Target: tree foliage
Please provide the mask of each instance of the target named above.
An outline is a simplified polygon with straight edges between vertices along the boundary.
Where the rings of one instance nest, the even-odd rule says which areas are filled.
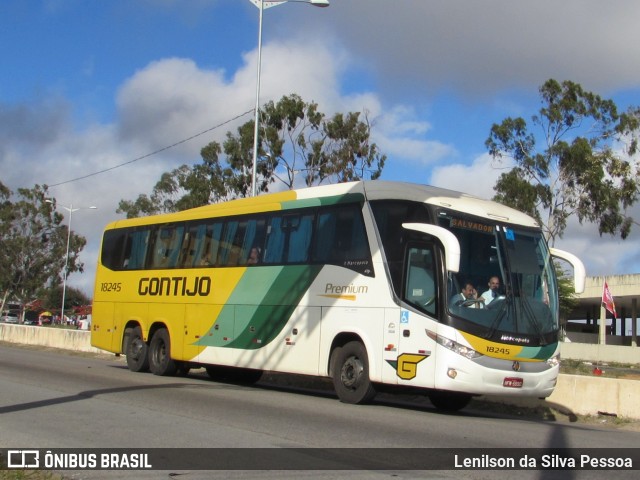
[[[54,287],[46,289],[39,294],[41,309],[48,310],[54,312],[58,312],[61,306],[62,292],[62,285],[58,285]],[[67,285],[65,295],[65,311],[69,316],[76,308],[83,306],[91,305],[91,299],[83,292],[79,289]]]
[[[179,211],[223,200],[228,196],[225,183],[225,175],[219,161],[220,146],[214,142],[201,149],[202,163],[190,167],[185,164],[170,172],[164,172],[154,187],[150,196],[141,193],[135,201],[120,200],[117,213],[126,213],[128,218]]]
[[[318,110],[316,102],[306,103],[297,94],[282,97],[278,102],[268,102],[261,111],[256,174],[257,192],[268,192],[274,183],[279,183],[289,190],[302,185],[310,186],[325,183],[335,183],[363,179],[377,179],[381,174],[386,158],[370,140],[371,126],[366,114],[355,112],[339,113],[330,118]],[[222,145],[213,141],[201,150],[202,163],[191,166],[184,165],[163,175],[150,196],[142,194],[134,202],[122,200],[117,211],[130,217],[176,211],[234,198],[250,196],[253,162],[254,120],[240,126],[235,133],[228,132]]]
[[[65,265],[68,227],[63,224],[64,216],[56,211],[55,200],[49,200],[47,186],[36,185],[31,189],[20,188],[15,199],[10,190],[0,183],[0,290],[4,299],[14,300],[24,304],[31,302],[43,290],[60,284]],[[69,249],[67,274],[77,271],[83,272],[83,265],[77,258],[86,243],[86,239],[72,231],[69,240]]]
[[[496,200],[530,214],[538,220],[551,244],[564,233],[569,217],[574,216],[581,222],[597,223],[600,234],[620,235],[623,239],[628,236],[633,220],[626,212],[638,199],[638,165],[631,159],[638,152],[637,134],[640,124],[640,109],[632,108],[620,115],[615,103],[583,89],[579,84],[569,81],[561,82],[550,79],[539,88],[542,105],[537,115],[532,116],[530,125],[522,118],[507,118],[500,124],[494,124],[485,145],[494,159],[511,158],[516,164],[511,170],[501,175],[494,188]]]

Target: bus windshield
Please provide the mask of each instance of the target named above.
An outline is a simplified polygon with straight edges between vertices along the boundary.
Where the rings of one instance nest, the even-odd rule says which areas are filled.
[[[487,339],[496,338],[508,342],[542,345],[557,341],[558,319],[558,299],[555,273],[549,250],[540,231],[496,223],[486,220],[449,212],[439,212],[439,224],[448,229],[458,238],[461,248],[460,272],[448,274],[448,292],[447,305],[451,314],[471,325],[472,331]]]

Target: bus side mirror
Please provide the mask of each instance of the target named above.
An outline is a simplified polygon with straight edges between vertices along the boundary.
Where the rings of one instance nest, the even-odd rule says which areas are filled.
[[[403,223],[402,227],[408,230],[418,231],[419,232],[436,237],[442,244],[445,254],[445,269],[456,274],[459,270],[461,251],[459,242],[456,236],[448,230],[435,225],[419,223]]]
[[[574,272],[574,283],[575,293],[579,294],[584,292],[586,276],[586,271],[583,263],[578,257],[566,251],[554,248],[550,248],[550,252],[552,256],[566,261],[572,265]]]

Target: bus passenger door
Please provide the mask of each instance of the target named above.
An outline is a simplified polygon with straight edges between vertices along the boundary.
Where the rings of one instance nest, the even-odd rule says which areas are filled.
[[[435,341],[428,336],[428,331],[436,330],[438,309],[436,264],[434,247],[430,244],[408,245],[404,263],[404,278],[402,286],[402,302],[408,308],[401,308],[399,322],[399,346],[397,358],[397,374],[399,379],[398,384],[409,384],[424,387],[430,387],[434,386],[435,364],[435,358],[431,356],[435,351]]]

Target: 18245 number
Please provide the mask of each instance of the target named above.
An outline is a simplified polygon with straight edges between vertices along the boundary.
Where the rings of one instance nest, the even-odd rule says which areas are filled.
[[[101,284],[100,291],[103,292],[120,292],[122,288],[120,282],[104,282],[102,283]]]

